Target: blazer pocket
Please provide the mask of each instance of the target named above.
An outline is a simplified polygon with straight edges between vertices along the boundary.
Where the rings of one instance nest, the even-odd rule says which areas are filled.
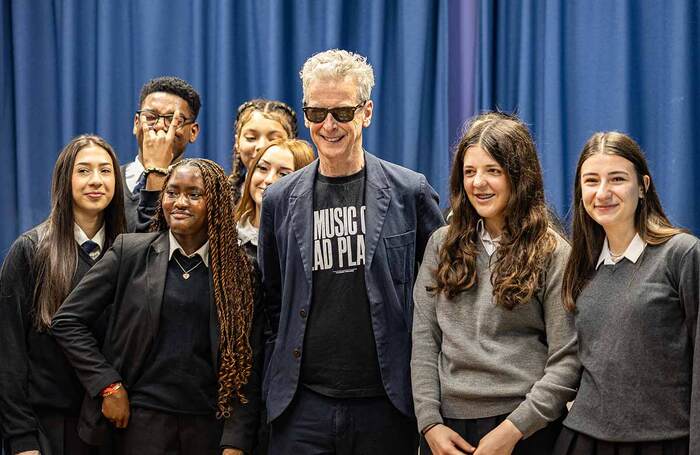
[[[414,269],[413,265],[415,256],[415,229],[408,232],[383,238],[384,242],[389,269],[400,308],[402,314],[406,325],[406,329],[410,331],[412,324],[412,307],[411,292]]]
[[[415,241],[415,229],[408,232],[383,238],[384,241],[388,263],[392,279],[396,283],[410,283],[412,276],[412,264],[414,255]]]

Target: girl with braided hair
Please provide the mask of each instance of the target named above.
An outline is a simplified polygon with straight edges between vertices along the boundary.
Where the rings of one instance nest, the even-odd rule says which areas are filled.
[[[296,114],[290,106],[280,101],[264,99],[253,99],[242,104],[238,107],[237,114],[234,124],[234,130],[232,156],[232,172],[229,178],[234,190],[234,203],[238,203],[243,193],[243,185],[246,175],[246,171],[250,168],[253,158],[272,141],[278,139],[295,139],[298,133]]]
[[[167,453],[190,454],[241,454],[250,450],[258,423],[262,321],[253,310],[255,294],[252,266],[237,238],[230,185],[222,168],[212,161],[201,159],[185,159],[171,166],[162,191],[159,209],[150,234],[127,234],[117,238],[113,247],[70,295],[53,321],[53,333],[66,352],[93,401],[84,409],[81,437],[98,441],[106,430],[114,427],[117,454],[137,453],[146,455]],[[112,308],[104,346],[101,352],[86,325],[109,304]]]

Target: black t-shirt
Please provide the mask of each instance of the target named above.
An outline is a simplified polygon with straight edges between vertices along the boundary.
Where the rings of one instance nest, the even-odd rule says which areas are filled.
[[[304,352],[302,360],[302,384],[318,393],[329,396],[342,398],[379,396],[384,394],[378,363],[376,347],[365,284],[364,270],[365,252],[364,236],[365,232],[365,169],[353,175],[332,178],[317,174],[314,191],[314,216],[313,299],[306,330]]]

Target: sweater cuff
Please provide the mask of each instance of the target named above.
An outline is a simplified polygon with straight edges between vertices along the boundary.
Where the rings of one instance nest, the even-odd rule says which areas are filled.
[[[507,418],[508,420],[512,422],[521,433],[523,433],[523,439],[527,438],[547,425],[548,421],[533,409],[531,403],[526,400],[517,407]]]
[[[25,451],[40,450],[40,446],[38,441],[37,434],[33,432],[10,438],[8,440],[11,452],[8,455]]]
[[[444,424],[443,419],[438,410],[432,411],[423,412],[419,415],[417,420],[418,424],[418,432],[420,433],[428,426],[434,424]]]

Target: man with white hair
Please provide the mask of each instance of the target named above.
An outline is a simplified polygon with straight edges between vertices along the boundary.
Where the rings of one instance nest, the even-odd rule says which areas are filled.
[[[318,53],[307,60],[300,74],[303,83],[305,124],[318,151],[319,160],[267,188],[263,199],[258,255],[267,310],[274,330],[274,348],[265,380],[268,415],[271,425],[270,454],[375,454],[410,454],[416,452],[418,437],[412,402],[409,365],[411,352],[412,288],[417,261],[421,260],[430,234],[444,223],[438,204],[438,197],[423,175],[379,159],[362,149],[362,132],[372,121],[373,103],[370,96],[374,81],[373,69],[362,56],[336,49]]]

